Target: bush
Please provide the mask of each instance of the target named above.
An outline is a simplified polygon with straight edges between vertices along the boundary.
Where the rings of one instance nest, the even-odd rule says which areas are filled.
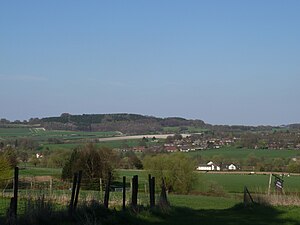
[[[174,192],[182,194],[186,194],[190,192],[193,185],[196,181],[196,178],[194,173],[195,165],[194,161],[182,154],[161,154],[163,155],[151,156],[145,157],[144,162],[144,167],[151,173],[156,177],[157,184],[159,184],[163,177],[165,179],[167,191]]]

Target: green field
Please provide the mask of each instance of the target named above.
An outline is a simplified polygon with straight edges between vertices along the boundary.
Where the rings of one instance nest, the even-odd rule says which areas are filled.
[[[29,168],[23,168],[19,170],[19,173],[21,177],[30,176],[48,176],[61,177],[61,175],[62,169],[56,168],[43,168],[35,167],[31,167]]]
[[[242,193],[244,186],[247,186],[250,191],[259,193],[266,192],[268,188],[269,179],[269,175],[259,175],[253,174],[255,175],[231,174],[213,174],[208,173],[204,174],[199,174],[197,183],[194,188],[195,191],[206,192],[212,188],[216,186],[220,187],[227,193]],[[282,179],[284,179],[284,188],[286,192],[300,192],[300,176],[294,176],[292,175],[288,177],[286,176]],[[274,184],[274,177],[272,177],[272,181],[271,186],[273,190]]]
[[[221,190],[223,190],[225,194],[239,193],[243,193],[244,186],[247,186],[250,191],[259,193],[266,192],[268,188],[269,174],[226,174],[219,174],[205,173],[195,172],[196,178],[197,176],[197,181],[193,189],[193,193],[199,194],[208,192],[217,187]],[[115,174],[116,178],[116,183],[120,185],[122,180],[122,177],[125,176],[128,184],[129,185],[131,178],[135,175],[139,175],[139,188],[143,191],[144,186],[148,184],[148,172],[144,170],[116,170]],[[29,176],[48,176],[61,177],[61,169],[32,167],[24,168],[20,170],[20,177]],[[286,192],[300,192],[300,176],[294,175],[284,176],[284,188]],[[272,188],[273,186],[274,179],[272,176]]]
[[[18,128],[0,128],[0,138],[3,140],[9,140],[19,138],[32,138],[33,140],[42,141],[46,141],[50,138],[55,138],[60,139],[65,141],[67,140],[71,140],[76,141],[74,140],[93,139],[98,138],[111,137],[119,135],[119,133],[117,132],[94,132],[72,131],[68,131],[48,130],[44,130],[40,128],[16,127]]]
[[[255,156],[259,158],[290,158],[298,156],[300,156],[300,151],[298,150],[279,150],[257,149],[246,149],[230,147],[223,147],[225,148],[215,149],[199,150],[192,152],[186,153],[184,153],[189,155],[190,156],[195,157],[212,158],[212,157],[217,155],[221,156],[225,159],[246,159],[250,154]]]
[[[208,192],[213,190],[217,188],[217,192],[219,190],[224,191],[224,194],[242,193],[244,189],[244,186],[247,186],[249,190],[255,193],[263,193],[267,192],[269,180],[269,174],[263,175],[264,174],[259,175],[253,174],[246,175],[240,174],[219,174],[203,173],[195,172],[197,177],[197,181],[193,189],[193,193],[199,194]],[[143,185],[147,184],[148,180],[148,172],[143,170],[117,170],[116,174],[118,175],[119,181],[121,181],[122,176],[126,176],[127,181],[134,175],[139,175],[140,188],[143,188]],[[284,188],[286,192],[300,192],[300,176],[290,175],[289,177],[285,176],[284,179]],[[274,179],[272,176],[272,191]]]

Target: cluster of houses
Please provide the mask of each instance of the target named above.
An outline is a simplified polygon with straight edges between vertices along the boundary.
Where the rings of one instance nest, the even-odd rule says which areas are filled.
[[[218,171],[225,170],[234,171],[239,169],[240,168],[236,165],[232,163],[228,165],[223,165],[221,166],[216,164],[211,161],[206,164],[200,164],[196,169],[196,170],[201,171]]]
[[[164,150],[167,152],[174,152],[178,151],[183,152],[187,152],[199,150],[210,149],[218,149],[224,146],[228,146],[233,144],[235,142],[235,138],[231,139],[227,138],[222,139],[215,138],[211,138],[203,140],[198,139],[194,140],[192,140],[189,136],[180,140],[175,140],[171,143],[165,143],[164,146]]]
[[[176,152],[187,152],[199,150],[210,149],[218,149],[224,146],[228,146],[233,144],[236,140],[235,138],[229,139],[231,138],[203,138],[199,139],[191,138],[191,136],[187,136],[179,140],[175,139],[163,144],[159,144],[157,139],[153,137],[151,141],[152,142],[156,142],[156,144],[147,147],[143,146],[139,146],[128,148],[123,148],[118,150],[124,151],[145,152],[143,151],[154,152],[167,152],[171,153]]]

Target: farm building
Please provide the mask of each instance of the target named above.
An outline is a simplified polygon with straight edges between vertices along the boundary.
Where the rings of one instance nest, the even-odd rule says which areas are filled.
[[[220,166],[217,165],[211,161],[206,164],[200,165],[196,168],[196,170],[201,171],[220,171]]]
[[[237,166],[233,164],[231,164],[228,166],[228,170],[237,170]]]

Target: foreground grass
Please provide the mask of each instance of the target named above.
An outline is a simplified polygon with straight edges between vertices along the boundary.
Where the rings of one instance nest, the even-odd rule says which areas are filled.
[[[97,204],[80,207],[76,213],[71,218],[68,214],[67,211],[53,212],[49,206],[35,209],[36,211],[30,210],[23,216],[19,217],[19,225],[28,224],[35,225],[39,224],[48,225],[58,224],[56,225],[69,225],[73,224],[80,225],[87,225],[91,224],[98,225],[111,225],[115,224],[122,225],[195,225],[197,224],[206,225],[218,224],[223,225],[237,225],[241,224],[246,225],[254,225],[252,224],[263,225],[267,224],[276,225],[282,224],[285,225],[299,225],[300,215],[300,208],[294,207],[273,207],[261,205],[255,205],[245,208],[242,204],[238,204],[233,207],[225,209],[193,209],[185,207],[179,207],[148,209],[142,209],[122,211],[108,210]],[[1,224],[5,224],[4,218],[2,219]]]

